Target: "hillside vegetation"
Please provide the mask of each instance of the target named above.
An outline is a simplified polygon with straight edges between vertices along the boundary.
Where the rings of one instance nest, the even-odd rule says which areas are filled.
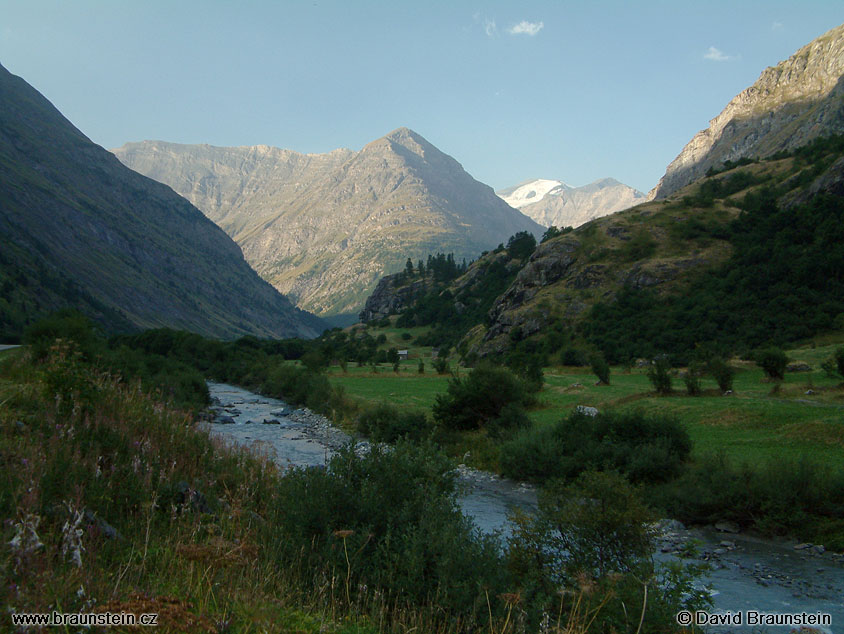
[[[456,330],[462,334],[458,349],[465,362],[488,356],[539,355],[543,364],[600,352],[613,364],[666,354],[687,362],[698,346],[705,345],[720,354],[746,354],[765,344],[781,345],[840,328],[844,307],[840,285],[844,272],[841,233],[842,138],[831,137],[764,161],[748,160],[724,165],[668,200],[652,202],[602,218],[565,233],[552,230],[526,261],[509,261],[507,275],[497,275],[488,258],[479,260],[446,288],[436,288],[400,309],[400,323],[431,325],[430,345],[454,343]],[[471,304],[460,299],[456,293],[467,288],[484,301]]]
[[[111,354],[85,325],[67,316],[28,331],[30,347],[0,355],[0,445],[8,476],[0,484],[0,514],[4,519],[0,598],[17,612],[156,612],[163,632],[279,631],[360,633],[421,631],[507,633],[542,627],[549,632],[564,632],[575,622],[581,631],[613,631],[639,624],[643,632],[674,630],[673,613],[706,605],[705,595],[690,590],[698,570],[680,565],[663,570],[653,565],[651,535],[643,522],[651,518],[635,491],[620,477],[592,472],[544,499],[541,512],[552,519],[558,505],[587,496],[615,506],[617,513],[596,523],[588,517],[566,516],[582,548],[569,554],[558,550],[544,520],[524,518],[508,544],[478,534],[456,507],[453,464],[430,443],[400,441],[391,450],[375,447],[361,456],[349,446],[322,468],[280,470],[270,459],[212,440],[197,422],[197,415],[163,390],[148,396],[128,371],[115,372],[113,354],[130,354],[112,341]],[[153,365],[157,355],[143,351],[169,342],[168,354],[222,352],[216,359],[238,374],[235,347],[163,330],[135,341],[135,357]],[[624,540],[607,553],[590,549],[621,527],[626,526]],[[647,592],[646,608],[631,616],[625,605],[641,605]],[[560,604],[558,588],[567,588],[574,600]],[[285,343],[252,341],[254,351]],[[597,606],[585,611],[582,604],[593,599]],[[604,555],[614,558],[610,573]],[[547,566],[540,560],[554,553]]]

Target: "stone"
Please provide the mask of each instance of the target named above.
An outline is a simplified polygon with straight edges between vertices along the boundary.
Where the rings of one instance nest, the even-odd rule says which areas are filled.
[[[277,419],[264,419],[261,424],[270,425],[280,425],[280,421]]]
[[[814,545],[812,548],[813,552],[817,554],[824,554],[825,552],[825,547],[822,545]]]
[[[684,531],[686,528],[683,523],[675,519],[663,519],[656,522],[653,526],[654,529],[660,532],[677,532]]]
[[[114,539],[121,540],[122,538],[117,529],[112,526],[93,512],[85,509],[84,518],[87,524],[93,526],[98,530],[100,534],[108,539]]]
[[[729,521],[720,521],[715,524],[715,529],[720,532],[735,533],[740,533],[740,528],[735,522]]]
[[[176,485],[176,493],[174,497],[176,504],[183,507],[187,506],[193,511],[205,514],[214,514],[205,496],[199,491],[193,488],[185,481],[179,481]]]
[[[576,412],[590,417],[594,417],[599,414],[599,410],[596,408],[590,406],[578,405],[575,409]]]
[[[219,424],[235,424],[236,422],[234,418],[230,416],[226,415],[223,415],[216,417],[215,422]]]
[[[727,540],[722,540],[719,545],[722,547],[731,549],[736,547],[736,546],[735,542]]]
[[[809,364],[801,362],[795,362],[787,365],[786,370],[788,372],[808,372],[812,370],[812,368]]]
[[[800,543],[796,545],[793,548],[798,551],[805,550],[812,548],[813,545],[809,543]]]

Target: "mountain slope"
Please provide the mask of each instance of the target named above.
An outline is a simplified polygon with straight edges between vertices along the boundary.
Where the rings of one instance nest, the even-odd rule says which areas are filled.
[[[778,152],[797,148],[816,138],[844,132],[844,24],[829,31],[799,50],[787,60],[765,70],[754,84],[735,97],[717,117],[711,120],[708,128],[696,134],[669,166],[661,181],[649,194],[650,198],[664,198],[704,175],[707,170],[729,161],[752,157],[768,157]]]
[[[150,142],[126,145],[114,152],[127,166],[159,179],[190,199],[229,233],[242,248],[247,261],[267,280],[302,307],[326,315],[357,312],[381,276],[402,269],[408,257],[415,261],[435,252],[453,252],[457,260],[470,259],[521,231],[542,233],[542,227],[502,202],[489,187],[474,180],[458,163],[411,130],[401,128],[355,152],[340,149],[327,155],[303,155],[270,148],[210,148],[206,146],[180,146]],[[177,164],[179,169],[169,170],[167,164]],[[258,161],[261,151],[270,158]]]
[[[86,312],[112,331],[164,326],[186,329],[212,336],[229,337],[247,334],[266,336],[315,336],[323,328],[319,319],[295,308],[249,268],[237,246],[220,229],[169,188],[125,168],[113,155],[91,142],[32,87],[0,66],[0,231],[4,243],[0,258],[0,328],[6,336],[16,336],[24,325],[46,311],[69,306]]]
[[[702,178],[666,200],[651,201],[593,221],[543,241],[526,260],[501,262],[503,251],[496,250],[475,262],[465,273],[444,286],[405,276],[386,278],[368,303],[371,319],[399,312],[398,325],[431,325],[427,339],[431,345],[450,344],[463,337],[456,349],[467,362],[493,354],[517,360],[527,354],[566,363],[584,363],[589,349],[602,351],[613,363],[667,352],[685,360],[698,349],[747,352],[758,346],[794,341],[843,327],[844,306],[844,135],[817,140],[788,154],[733,167]]]
[[[523,182],[518,185],[496,192],[503,200],[540,224],[547,227],[554,226],[560,228],[569,226],[576,227],[594,219],[628,208],[645,201],[644,194],[611,178],[603,178],[581,187],[572,187],[560,181],[541,179]]]

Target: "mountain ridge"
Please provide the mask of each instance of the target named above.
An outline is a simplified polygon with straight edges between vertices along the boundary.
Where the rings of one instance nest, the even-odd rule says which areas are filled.
[[[801,48],[786,60],[764,70],[756,82],[734,97],[717,117],[710,120],[709,127],[697,133],[669,165],[659,183],[648,194],[649,199],[665,198],[705,174],[708,169],[717,167],[725,162],[751,157],[766,158],[778,152],[792,150],[816,138],[844,132],[844,24],[828,31]]]
[[[193,202],[240,244],[247,259],[261,276],[302,306],[324,315],[358,312],[381,276],[402,269],[408,257],[415,261],[435,252],[454,252],[456,259],[471,259],[522,230],[541,235],[542,227],[499,199],[491,188],[473,179],[454,158],[442,152],[417,133],[403,126],[367,144],[358,152],[339,150],[306,161],[290,150],[278,167],[267,164],[251,166],[241,159],[252,149],[218,148],[216,157],[226,153],[237,165],[218,165],[199,146],[173,145],[163,148],[148,143],[125,145],[114,152],[127,166],[159,179]],[[178,157],[164,153],[178,151]]]

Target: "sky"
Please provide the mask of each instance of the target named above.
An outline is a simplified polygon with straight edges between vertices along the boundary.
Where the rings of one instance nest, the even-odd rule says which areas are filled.
[[[820,34],[844,22],[844,3],[839,0],[685,1],[575,0],[465,2],[461,0],[310,0],[306,1],[214,0],[0,0],[0,63],[40,91],[89,138],[107,148],[147,139],[229,146],[264,144],[309,153],[345,147],[355,150],[401,126],[411,128],[458,161],[477,179],[498,190],[532,178],[559,179],[576,187],[609,176],[645,192],[653,187],[682,147],[739,92],[753,83],[764,69],[786,58]]]

